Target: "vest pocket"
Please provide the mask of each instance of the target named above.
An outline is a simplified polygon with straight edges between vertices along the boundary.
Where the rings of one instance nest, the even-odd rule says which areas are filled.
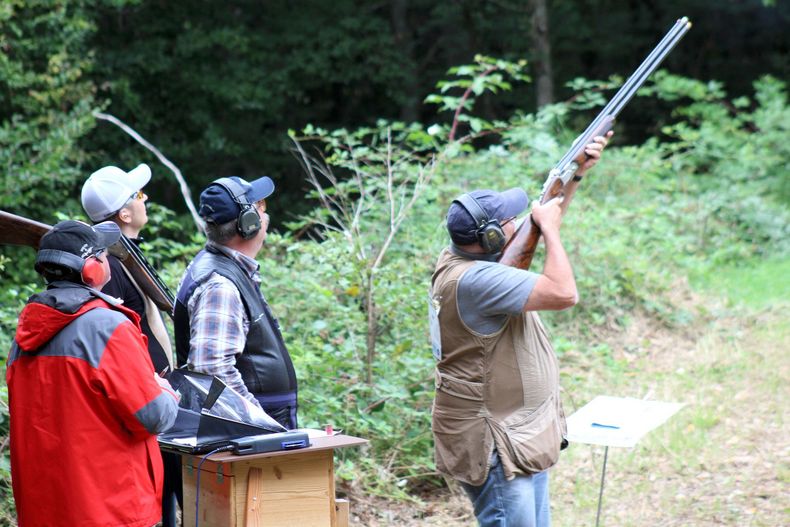
[[[488,470],[488,456],[492,449],[492,439],[488,431],[488,426],[484,417],[485,410],[483,404],[484,384],[460,379],[442,372],[436,369],[436,394],[433,408],[432,425],[435,443],[435,458],[438,471],[474,485],[482,485]]]
[[[505,450],[500,450],[500,454],[507,452],[513,463],[527,473],[535,473],[548,469],[558,461],[562,438],[559,411],[555,396],[551,395],[542,405],[533,411],[529,410],[520,410],[512,414],[500,423],[495,423],[494,429],[499,441],[504,442]]]
[[[484,393],[484,384],[478,382],[466,381],[452,376],[442,372],[437,369],[435,379],[435,387],[437,392],[443,392],[452,396],[472,401],[482,402]]]
[[[434,452],[437,471],[473,485],[482,485],[485,480],[488,470],[488,457],[492,449],[492,438],[488,431],[488,426],[485,419],[481,418],[474,409],[474,404],[472,410],[444,407],[434,404],[432,420],[432,427],[434,438]]]

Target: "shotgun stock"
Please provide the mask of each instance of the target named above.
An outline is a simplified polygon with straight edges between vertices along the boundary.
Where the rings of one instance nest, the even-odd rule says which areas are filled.
[[[689,20],[685,17],[678,20],[604,108],[576,140],[572,146],[550,172],[544,184],[539,201],[542,204],[564,194],[565,185],[569,183],[586,159],[585,148],[596,136],[605,135],[612,127],[616,118],[648,78],[691,27]],[[522,269],[528,269],[530,265],[541,234],[540,230],[530,216],[528,221],[524,220],[505,246],[499,259],[500,263]]]
[[[0,211],[0,244],[9,245],[29,246],[37,250],[40,238],[52,227],[46,224],[32,220],[3,211]]]
[[[118,258],[123,263],[144,293],[149,296],[159,309],[166,312],[172,317],[174,298],[172,293],[148,262],[136,244],[127,237],[122,235],[118,243],[109,248],[109,252]],[[51,229],[49,225],[0,210],[0,244],[27,246],[38,249],[40,238]]]

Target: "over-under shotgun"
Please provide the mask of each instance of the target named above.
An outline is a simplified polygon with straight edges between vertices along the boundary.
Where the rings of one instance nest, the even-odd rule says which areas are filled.
[[[159,309],[166,312],[172,316],[174,301],[173,294],[150,265],[136,244],[127,237],[122,235],[118,243],[109,248],[110,252],[121,260],[144,293],[148,295]],[[0,210],[0,244],[5,244],[27,246],[37,249],[41,238],[52,226]]]
[[[685,17],[679,19],[588,127],[577,139],[572,146],[550,172],[544,184],[539,201],[541,204],[564,194],[565,185],[574,177],[586,158],[584,150],[594,137],[604,135],[612,128],[614,121],[620,112],[633,97],[637,91],[691,27],[690,21]],[[531,218],[522,222],[503,250],[498,262],[522,269],[528,269],[530,265],[541,234],[540,229]]]

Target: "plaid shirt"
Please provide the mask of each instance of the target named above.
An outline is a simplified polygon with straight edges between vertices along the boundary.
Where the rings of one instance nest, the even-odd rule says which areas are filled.
[[[188,311],[191,330],[188,363],[189,369],[210,375],[214,375],[247,399],[258,405],[253,395],[248,391],[236,366],[236,357],[240,355],[244,349],[249,328],[249,320],[243,305],[239,291],[230,280],[216,273],[212,273],[210,277],[195,290],[188,302]],[[209,242],[211,246],[236,262],[260,288],[261,282],[258,263],[254,259],[227,247]]]

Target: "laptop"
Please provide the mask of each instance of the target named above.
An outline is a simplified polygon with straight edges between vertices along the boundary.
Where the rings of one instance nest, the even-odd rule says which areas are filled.
[[[159,445],[166,450],[189,454],[203,454],[224,446],[230,445],[232,440],[247,436],[267,434],[272,434],[279,431],[257,426],[210,414],[204,410],[199,414],[193,411],[179,408],[175,424],[166,432],[158,436]]]
[[[258,407],[250,402],[217,378],[182,368],[172,372],[167,379],[180,396],[179,405],[176,421],[172,427],[158,436],[158,442],[163,449],[187,454],[203,454],[219,448],[231,445],[231,441],[250,436],[258,437],[278,433],[287,433],[287,429]],[[263,448],[262,444],[269,445],[265,448],[273,448],[278,444],[277,440],[248,442],[241,447],[235,444],[234,450],[245,450]],[[295,448],[302,443],[301,438],[286,439],[282,441],[283,448]]]

